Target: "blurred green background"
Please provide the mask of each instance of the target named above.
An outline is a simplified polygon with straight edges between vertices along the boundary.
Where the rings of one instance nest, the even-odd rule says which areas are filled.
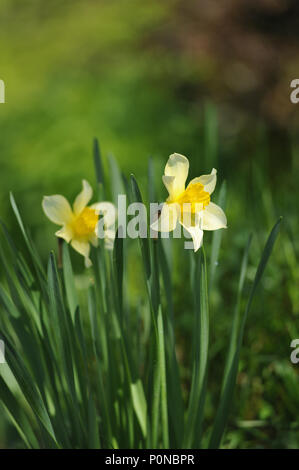
[[[17,230],[9,202],[9,191],[13,191],[23,216],[45,260],[51,248],[57,248],[53,227],[41,211],[41,199],[44,194],[63,194],[72,201],[80,189],[82,177],[95,182],[92,160],[92,143],[94,136],[99,139],[104,160],[110,154],[114,155],[124,175],[134,173],[145,193],[148,156],[153,157],[157,175],[157,190],[161,201],[166,196],[160,180],[168,155],[176,151],[190,158],[190,178],[209,171],[213,166],[218,169],[219,181],[226,180],[228,191],[226,210],[229,228],[223,235],[223,244],[217,275],[217,287],[211,297],[212,342],[209,405],[211,410],[215,407],[233,310],[241,256],[250,232],[254,233],[248,283],[253,278],[257,260],[269,231],[279,215],[284,217],[284,226],[265,277],[262,291],[249,319],[233,413],[224,445],[228,447],[299,447],[299,435],[297,414],[299,403],[299,367],[289,361],[291,339],[299,337],[299,271],[296,260],[298,256],[298,183],[299,179],[298,144],[299,107],[290,102],[290,83],[299,69],[298,6],[295,1],[252,1],[200,2],[174,0],[142,2],[135,0],[87,0],[83,1],[2,0],[0,6],[0,77],[6,84],[6,103],[0,105],[0,215],[12,231]],[[192,305],[186,300],[185,285],[188,274],[178,261],[174,272],[178,352],[181,358],[183,382],[188,384],[188,358],[184,353],[192,323]],[[2,416],[0,422],[0,447],[17,446],[18,437]],[[78,273],[82,271],[82,260],[74,255]],[[133,289],[141,289],[137,275],[132,281]],[[212,237],[207,233],[207,246]]]

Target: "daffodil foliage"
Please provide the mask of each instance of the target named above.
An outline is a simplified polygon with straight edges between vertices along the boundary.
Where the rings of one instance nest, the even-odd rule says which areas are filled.
[[[92,195],[92,187],[84,179],[82,189],[72,207],[63,195],[46,196],[41,206],[49,219],[60,227],[55,236],[63,241],[61,260],[57,265],[56,245],[53,238],[53,247],[46,266],[27,228],[15,200],[11,194],[11,204],[24,239],[23,247],[16,246],[18,238],[2,224],[0,254],[3,278],[0,284],[0,339],[5,362],[0,362],[0,405],[18,433],[23,446],[30,448],[193,448],[221,446],[235,386],[246,321],[258,286],[261,280],[279,230],[280,220],[273,228],[262,252],[254,280],[250,285],[246,279],[250,240],[244,250],[237,295],[238,303],[231,321],[231,338],[228,342],[227,361],[220,367],[218,398],[210,397],[209,409],[213,409],[213,416],[206,421],[206,395],[209,389],[209,368],[214,359],[210,352],[213,341],[210,331],[209,292],[214,288],[207,273],[213,271],[221,254],[221,237],[228,232],[217,230],[228,226],[223,210],[211,200],[216,183],[216,170],[191,180],[186,187],[189,165],[187,158],[173,153],[166,165],[163,180],[169,194],[155,228],[161,230],[173,230],[178,223],[183,225],[192,236],[195,252],[202,244],[203,230],[215,230],[211,246],[208,250],[203,247],[196,253],[182,249],[181,241],[165,240],[159,232],[154,238],[124,239],[111,232],[111,221],[107,215],[114,205],[105,199],[89,205]],[[187,267],[184,283],[184,301],[194,308],[191,316],[193,353],[188,364],[188,380],[182,383],[182,364],[176,343],[176,327],[178,316],[186,313],[175,302],[173,278],[174,255],[178,265]],[[104,179],[99,171],[103,166],[96,150],[97,187],[99,195],[109,193],[109,183],[103,187],[103,181],[113,180],[113,192],[123,181],[117,166],[113,165],[112,173]],[[130,200],[143,203],[145,190],[139,186],[135,178],[131,175],[131,187],[127,179],[125,184]],[[74,272],[73,264],[75,253],[69,249],[70,245],[83,256],[88,267],[85,274]],[[152,201],[158,187],[151,175],[148,183]],[[99,238],[101,220],[103,232]],[[242,291],[246,280],[246,294]]]

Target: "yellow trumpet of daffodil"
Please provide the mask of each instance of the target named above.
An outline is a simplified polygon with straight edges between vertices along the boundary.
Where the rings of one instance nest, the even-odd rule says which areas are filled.
[[[67,199],[61,195],[44,196],[42,203],[43,209],[47,217],[54,223],[63,227],[55,233],[56,236],[62,238],[74,248],[79,253],[84,256],[86,268],[91,266],[90,253],[90,243],[95,246],[98,246],[98,224],[100,216],[103,216],[104,235],[105,245],[106,249],[112,249],[115,236],[114,225],[116,217],[116,208],[111,202],[100,202],[87,206],[93,194],[93,190],[87,180],[82,180],[82,190],[75,199],[72,209]]]
[[[155,231],[168,232],[173,231],[179,222],[192,236],[194,251],[197,251],[202,245],[204,230],[216,230],[227,227],[227,219],[222,209],[209,199],[215,188],[217,178],[215,169],[213,168],[210,174],[197,177],[191,180],[186,188],[185,186],[189,170],[189,161],[185,156],[175,153],[168,159],[162,179],[165,186],[168,191],[169,195],[166,201],[163,205],[160,217],[150,226]]]

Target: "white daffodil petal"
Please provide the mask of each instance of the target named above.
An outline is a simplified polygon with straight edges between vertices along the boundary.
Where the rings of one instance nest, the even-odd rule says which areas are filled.
[[[203,227],[202,225],[203,230],[215,230],[228,227],[227,226],[227,219],[225,214],[223,210],[217,205],[211,202],[206,206],[206,207],[203,212]]]
[[[72,240],[71,245],[74,249],[75,250],[84,257],[85,261],[85,265],[87,268],[91,266],[93,264],[92,263],[89,257],[90,251],[90,246],[88,242],[76,240]]]
[[[151,224],[151,229],[155,231],[165,232],[169,232],[174,230],[176,226],[178,221],[180,208],[178,204],[169,204],[165,203],[162,208],[162,210],[160,216],[156,221]]]
[[[90,185],[86,180],[82,180],[82,190],[78,195],[75,200],[73,206],[75,214],[80,214],[84,208],[85,208],[92,197],[93,191]]]
[[[71,241],[71,246],[80,254],[86,258],[87,257],[89,257],[90,250],[90,246],[88,242],[87,241],[83,241],[75,240],[75,239]]]
[[[197,177],[190,181],[188,186],[195,183],[201,183],[204,187],[204,191],[209,192],[207,193],[212,194],[215,188],[217,180],[217,170],[213,168],[211,173],[207,175],[202,175],[199,177]]]
[[[117,218],[117,210],[115,206],[110,202],[101,202],[93,204],[89,207],[97,211],[98,215],[102,215],[104,218],[104,222],[106,227],[113,227]]]
[[[175,196],[175,189],[174,185],[175,177],[173,176],[169,176],[163,175],[162,178],[162,180],[169,194],[170,199],[174,198]]]
[[[189,232],[192,238],[194,251],[195,253],[201,247],[203,239],[203,230],[199,227],[201,226],[197,225],[193,226],[188,224],[186,225],[181,221],[180,220],[181,225]]]
[[[188,231],[192,238],[193,243],[193,247],[195,252],[201,247],[203,239],[203,210],[195,214],[190,213],[190,210],[181,214],[180,224],[184,227],[184,229]]]
[[[198,212],[194,213],[187,208],[187,210],[183,210],[181,214],[180,221],[181,225],[185,227],[188,230],[190,226],[193,227],[198,226],[202,231],[203,229],[203,209]],[[184,204],[184,206],[188,206],[187,204]]]
[[[95,247],[99,246],[98,245],[98,238],[94,232],[90,237],[89,240],[91,244]]]
[[[73,236],[73,231],[70,225],[65,225],[59,230],[55,233],[56,236],[60,238],[62,238],[68,243],[69,243]]]
[[[51,196],[46,196],[43,198],[42,205],[44,211],[47,217],[54,223],[60,225],[64,225],[69,223],[73,219],[73,214],[69,203],[64,196],[58,195],[53,195]]]
[[[165,176],[170,176],[175,178],[172,184],[173,195],[175,194],[180,195],[185,189],[185,185],[188,174],[189,168],[189,161],[185,156],[175,153],[169,156],[169,158],[164,171]]]

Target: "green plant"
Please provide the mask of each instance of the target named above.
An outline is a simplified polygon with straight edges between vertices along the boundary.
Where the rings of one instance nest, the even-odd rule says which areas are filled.
[[[0,319],[1,337],[5,343],[6,365],[0,365],[0,394],[3,406],[27,447],[34,448],[180,448],[219,447],[224,433],[235,386],[244,332],[248,314],[280,228],[280,218],[273,228],[262,252],[244,313],[242,309],[242,300],[251,236],[246,247],[241,265],[236,307],[231,328],[231,336],[218,406],[212,428],[205,426],[205,405],[208,386],[209,346],[209,292],[207,271],[213,283],[221,241],[221,232],[214,232],[208,263],[203,247],[197,254],[181,252],[182,263],[188,263],[190,287],[186,286],[186,295],[191,296],[194,307],[192,338],[193,347],[190,394],[183,396],[180,375],[180,365],[176,356],[174,304],[169,254],[162,239],[139,238],[141,264],[144,276],[144,297],[139,304],[130,299],[128,284],[128,272],[132,250],[136,250],[137,240],[129,241],[116,236],[113,253],[106,252],[101,244],[90,253],[93,264],[87,288],[79,293],[76,286],[68,245],[63,242],[61,263],[57,265],[54,253],[50,253],[47,270],[43,265],[29,233],[23,223],[15,201],[11,195],[11,203],[26,245],[26,257],[15,245],[13,238],[2,223],[3,241],[0,254],[5,273],[5,279],[0,286],[1,315]],[[135,178],[131,176],[130,183],[121,177],[114,159],[111,166],[112,187],[115,194],[125,189],[130,201],[142,202],[143,198]],[[95,145],[95,162],[99,194],[104,192],[102,168],[98,147]],[[150,166],[149,177],[149,188],[154,189],[153,173]],[[224,203],[225,193],[224,186],[219,196]],[[150,200],[155,199],[151,191]]]

